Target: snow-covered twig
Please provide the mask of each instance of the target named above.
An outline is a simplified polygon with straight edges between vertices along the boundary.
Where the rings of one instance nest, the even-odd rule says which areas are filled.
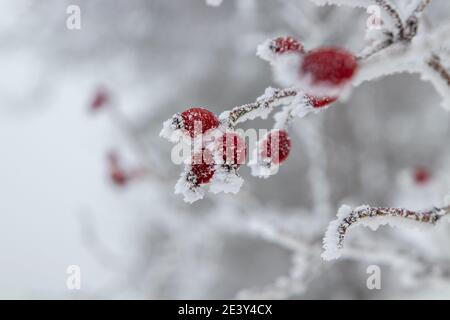
[[[397,30],[398,31],[398,35],[400,38],[403,37],[404,31],[403,23],[401,18],[398,12],[397,11],[389,1],[385,0],[374,0],[374,2],[378,5],[390,16],[393,21],[394,26]]]
[[[275,105],[280,105],[287,102],[284,99],[295,96],[299,94],[299,90],[294,88],[284,89],[280,89],[268,88],[265,93],[254,102],[235,107],[231,111],[227,111],[223,112],[220,116],[221,120],[225,121],[229,127],[233,127],[237,124],[244,121],[258,117],[258,116],[264,118],[270,113]]]
[[[373,55],[387,48],[393,44],[394,44],[394,35],[391,31],[386,31],[382,34],[387,38],[377,43],[372,46],[363,49],[359,55],[358,53],[357,59],[360,60],[365,60],[372,56]]]
[[[339,210],[337,219],[331,222],[328,228],[323,241],[324,250],[322,257],[326,260],[330,260],[339,258],[341,253],[340,251],[343,247],[345,238],[349,229],[354,226],[361,224],[368,226],[375,230],[381,225],[387,224],[394,225],[399,221],[398,218],[405,221],[412,221],[430,225],[434,225],[443,217],[450,214],[450,206],[423,211],[415,211],[399,208],[384,208],[364,206],[352,210],[349,206],[342,206]]]

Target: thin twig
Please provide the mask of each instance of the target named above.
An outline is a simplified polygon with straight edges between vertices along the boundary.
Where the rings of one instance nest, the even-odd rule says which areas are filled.
[[[393,34],[389,32],[385,34],[389,37],[387,39],[374,45],[374,46],[368,49],[364,49],[357,57],[358,60],[363,60],[367,59],[373,55],[389,47],[393,44],[395,43],[394,40]]]
[[[417,6],[413,12],[413,14],[418,14],[424,11],[424,9],[433,1],[431,0],[421,0],[419,4]]]
[[[398,31],[399,38],[403,38],[404,31],[402,19],[397,11],[389,1],[385,0],[374,0],[392,19],[394,23],[394,25]]]
[[[285,98],[289,97],[293,97],[297,95],[299,91],[295,89],[273,89],[273,93],[269,96],[264,96],[258,99],[254,102],[235,107],[231,110],[228,116],[227,122],[230,127],[234,127],[239,121],[244,116],[251,112],[261,108],[269,109],[276,103]]]
[[[450,206],[440,208],[434,208],[430,210],[422,211],[415,211],[398,208],[389,208],[365,207],[361,209],[357,209],[353,211],[340,222],[337,228],[338,239],[337,248],[343,248],[345,237],[349,228],[364,219],[370,219],[378,217],[396,217],[427,224],[435,225],[443,216],[450,214]]]
[[[427,62],[428,65],[434,70],[446,81],[448,86],[450,86],[450,73],[443,65],[440,58],[437,54],[433,53],[431,57]]]

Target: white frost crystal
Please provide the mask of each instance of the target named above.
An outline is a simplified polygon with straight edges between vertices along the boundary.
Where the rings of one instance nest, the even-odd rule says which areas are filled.
[[[222,192],[227,193],[231,193],[235,194],[238,193],[244,181],[241,177],[237,174],[235,169],[230,169],[226,166],[218,165],[216,168],[215,174],[211,182],[209,187],[209,191],[216,194]]]
[[[164,138],[170,141],[171,142],[175,143],[179,141],[183,135],[182,131],[177,124],[177,123],[181,123],[182,119],[180,114],[174,114],[170,119],[166,120],[163,124],[163,129],[161,130],[159,135]]]
[[[339,209],[337,215],[337,219],[331,222],[328,227],[323,240],[323,245],[324,251],[321,255],[324,260],[330,261],[329,260],[337,259],[341,256],[341,251],[338,245],[339,243],[339,235],[337,230],[339,226],[342,222],[344,218],[348,216],[352,211],[351,207],[347,205],[342,205]]]
[[[192,203],[198,200],[203,199],[205,191],[202,187],[194,184],[193,182],[189,181],[188,176],[191,171],[191,166],[187,165],[186,164],[185,168],[175,186],[175,194],[182,194],[184,197],[184,201],[188,203]]]

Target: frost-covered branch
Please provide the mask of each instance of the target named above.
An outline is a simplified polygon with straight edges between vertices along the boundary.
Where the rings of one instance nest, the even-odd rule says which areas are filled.
[[[286,98],[294,97],[301,92],[297,89],[280,89],[268,88],[265,93],[254,102],[235,107],[230,111],[225,111],[220,115],[220,119],[226,123],[230,127],[235,127],[239,123],[250,119],[254,119],[259,116],[265,118],[272,111],[273,107],[287,102]]]
[[[329,225],[323,241],[324,250],[322,257],[326,260],[338,259],[341,254],[340,250],[343,248],[345,238],[350,228],[361,224],[369,227],[375,230],[381,225],[389,224],[394,226],[399,222],[418,222],[427,225],[434,225],[443,217],[450,214],[450,206],[423,211],[415,211],[399,208],[384,208],[364,206],[352,210],[349,206],[342,206],[339,210],[336,220],[332,221]]]
[[[394,27],[397,29],[398,35],[401,39],[403,36],[404,32],[403,23],[401,18],[399,14],[392,4],[389,1],[385,0],[374,0],[374,2],[382,8],[389,16],[392,19]]]
[[[371,46],[363,49],[357,56],[358,60],[362,60],[362,61],[367,59],[373,55],[387,48],[393,44],[394,44],[394,35],[393,33],[389,31],[385,31],[383,34],[385,38],[382,41],[378,42]]]

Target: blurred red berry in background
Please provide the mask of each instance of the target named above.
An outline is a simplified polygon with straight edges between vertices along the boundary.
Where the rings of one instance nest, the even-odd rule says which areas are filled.
[[[90,109],[94,111],[98,110],[105,106],[109,101],[109,95],[107,91],[105,89],[101,88],[97,90],[90,104]]]
[[[428,183],[431,180],[432,176],[431,172],[426,168],[424,167],[417,167],[416,169],[415,167],[413,174],[414,182],[419,185],[424,185]]]

